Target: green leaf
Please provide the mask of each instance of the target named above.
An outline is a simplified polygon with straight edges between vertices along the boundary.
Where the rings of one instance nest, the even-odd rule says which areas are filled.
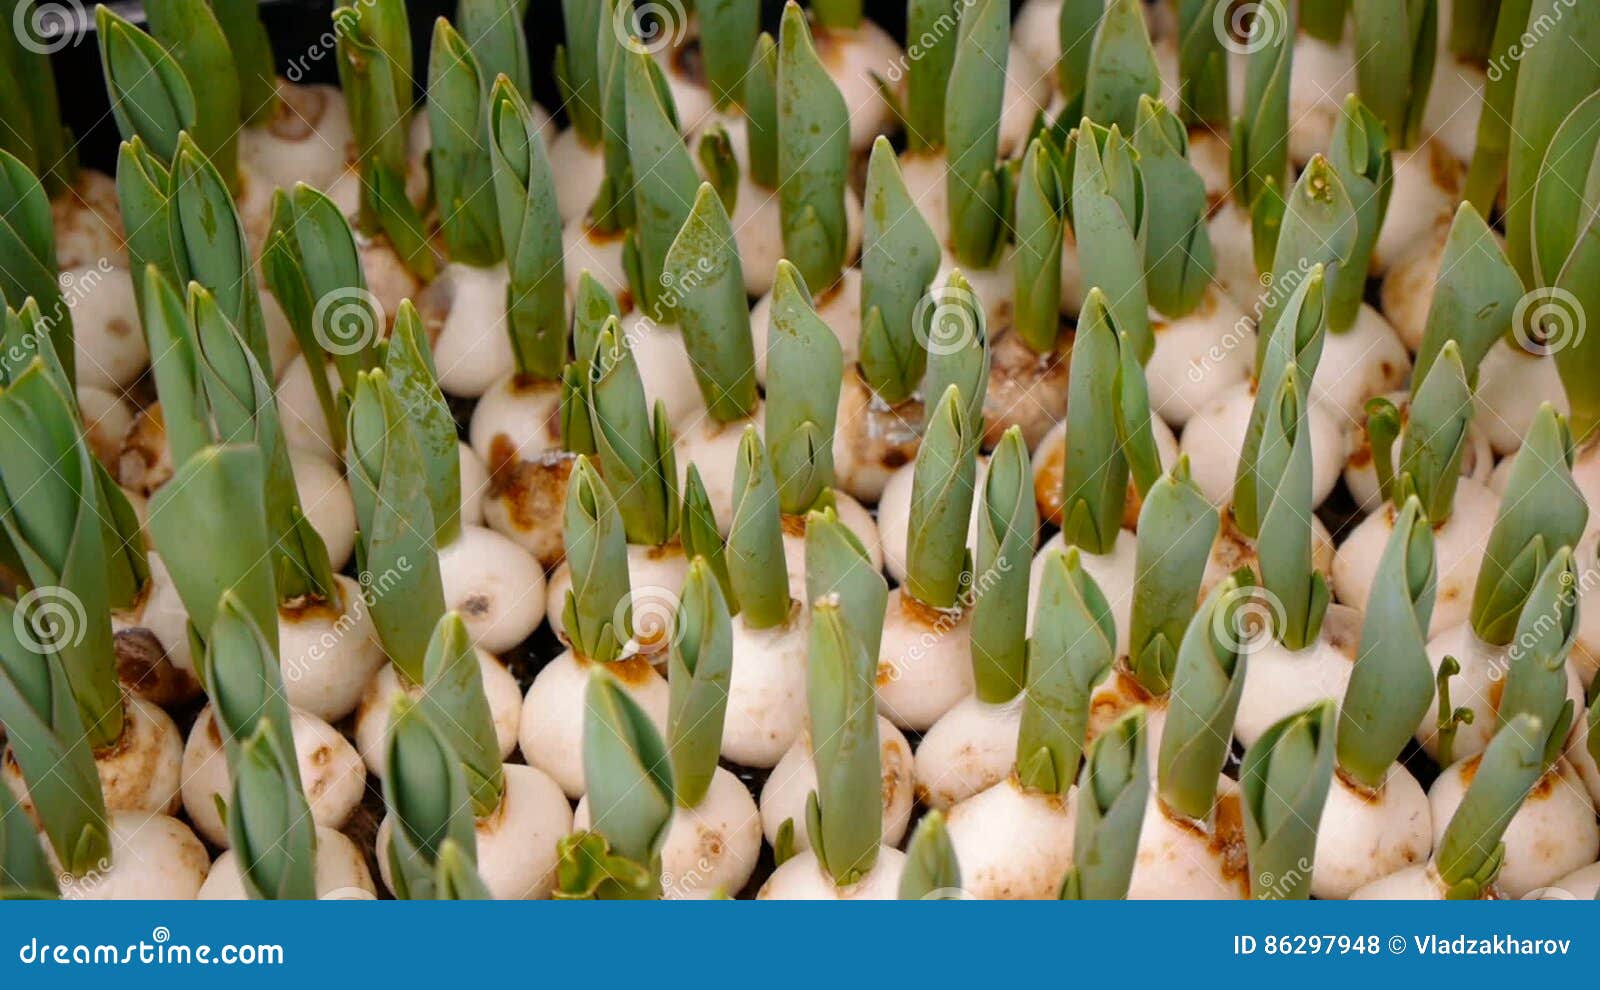
[[[585,146],[592,147],[602,141],[606,77],[599,44],[602,37],[611,39],[610,3],[606,0],[561,0],[565,44],[557,46],[554,69],[562,103],[580,140]]]
[[[1506,851],[1501,839],[1527,795],[1545,772],[1544,751],[1547,729],[1534,716],[1521,714],[1498,730],[1479,759],[1464,796],[1439,841],[1432,861],[1451,899],[1476,899],[1489,893]]]
[[[1503,690],[1496,709],[1497,724],[1503,728],[1521,714],[1533,715],[1547,731],[1546,768],[1553,764],[1562,751],[1574,714],[1567,693],[1567,659],[1577,639],[1579,574],[1571,547],[1561,547],[1552,555],[1529,596],[1518,624],[1517,636],[1507,654],[1508,661]]]
[[[961,875],[953,843],[949,837],[943,813],[932,809],[921,818],[907,847],[906,858],[897,894],[900,900],[932,900],[959,899],[961,888]]]
[[[826,596],[812,604],[807,689],[811,744],[817,782],[808,802],[808,835],[819,862],[839,886],[848,886],[867,874],[876,862],[881,839],[882,777],[877,707],[874,700],[876,663],[837,596]]]
[[[771,463],[755,427],[747,425],[741,438],[734,474],[733,495],[733,516],[727,544],[727,562],[730,578],[744,623],[753,628],[768,628],[786,622],[790,613],[790,596],[782,542],[782,529],[776,484]]]
[[[435,546],[444,547],[460,534],[461,487],[459,442],[450,408],[437,383],[433,359],[420,315],[409,300],[402,300],[392,332],[384,347],[384,370],[397,401],[411,427],[424,464],[435,532]]]
[[[991,365],[985,307],[959,270],[953,270],[944,285],[928,290],[913,314],[914,333],[929,353],[921,387],[924,404],[923,432],[927,431],[937,410],[937,399],[953,386],[959,390],[962,400],[963,422],[969,426],[966,436],[969,445],[975,449],[982,438],[985,403]]]
[[[56,899],[59,895],[56,878],[40,845],[32,822],[7,788],[0,791],[0,900],[39,899]]]
[[[1433,79],[1438,33],[1438,0],[1350,0],[1355,27],[1355,45],[1362,55],[1356,62],[1357,87],[1363,102],[1372,108],[1387,130],[1394,148],[1412,148],[1421,140],[1424,109]]]
[[[717,769],[731,677],[733,648],[731,619],[712,566],[702,557],[691,561],[676,611],[668,656],[669,701],[666,745],[671,758],[678,805],[687,808],[697,807],[707,794]]]
[[[1289,88],[1295,36],[1295,20],[1285,0],[1263,0],[1257,6],[1246,45],[1247,55],[1244,96],[1239,115],[1233,117],[1230,137],[1231,159],[1230,178],[1238,205],[1249,213],[1268,185],[1275,184],[1282,189],[1288,174]]]
[[[653,417],[648,408],[640,374],[631,347],[615,322],[609,322],[601,333],[591,377],[590,404],[591,423],[598,452],[597,461],[622,514],[630,543],[658,547],[677,533],[677,479],[673,448],[664,411],[659,405]]]
[[[817,314],[799,271],[786,261],[779,260],[773,292],[767,346],[766,404],[764,408],[764,432],[776,479],[779,508],[784,515],[802,515],[816,505],[834,482],[833,441],[844,372],[842,349],[833,330]]]
[[[891,145],[881,135],[874,143],[868,163],[864,204],[861,268],[861,328],[859,369],[869,388],[891,406],[911,397],[922,377],[927,357],[924,341],[918,338],[915,323],[918,308],[940,265],[941,254],[937,237],[909,193]]]
[[[756,0],[700,0],[695,5],[700,37],[699,49],[708,86],[711,92],[714,106],[720,110],[726,110],[740,102],[751,54],[755,47],[761,24],[761,4]]]
[[[1135,707],[1089,744],[1079,780],[1072,868],[1064,885],[1063,897],[1086,900],[1114,900],[1126,898],[1136,860],[1150,786],[1147,747],[1146,713],[1143,707]]]
[[[1138,524],[1130,631],[1129,667],[1144,689],[1154,697],[1164,696],[1171,687],[1181,643],[1197,607],[1202,582],[1220,523],[1218,512],[1191,478],[1188,459],[1184,457],[1152,486],[1142,503]]]
[[[1326,579],[1313,565],[1313,548],[1310,444],[1306,421],[1308,401],[1296,368],[1288,367],[1268,408],[1257,467],[1256,499],[1261,521],[1257,546],[1263,588],[1282,605],[1274,635],[1291,652],[1316,643],[1331,595]]]
[[[820,292],[837,282],[847,254],[845,186],[849,166],[850,142],[847,106],[816,51],[802,10],[791,0],[784,9],[777,59],[778,188],[783,244],[786,257],[801,271],[810,290]]]
[[[1229,55],[1217,26],[1217,6],[1223,0],[1177,0],[1179,66],[1179,84],[1181,115],[1185,124],[1209,124],[1225,131],[1229,116]],[[1308,33],[1310,16],[1305,9],[1311,3],[1302,3],[1302,16],[1306,18]]]
[[[170,162],[177,151],[180,132],[197,127],[201,117],[199,101],[179,62],[155,39],[101,4],[95,11],[101,61],[113,115],[124,141],[140,139],[163,161]]]
[[[20,309],[29,298],[35,300],[40,310],[52,315],[45,324],[47,335],[69,382],[75,381],[75,352],[71,308],[66,302],[60,289],[51,206],[44,188],[20,159],[0,150],[0,298],[10,309]]]
[[[806,527],[806,600],[813,605],[823,599],[835,597],[845,623],[862,642],[874,665],[878,657],[888,593],[885,577],[873,565],[866,549],[854,532],[839,519],[832,506],[809,512]]]
[[[60,658],[93,747],[105,746],[120,738],[123,727],[123,699],[115,667],[107,578],[107,559],[99,480],[71,398],[40,357],[0,392],[0,526],[22,565],[29,591],[21,597],[27,635]]]
[[[1013,259],[1013,328],[1038,353],[1053,352],[1061,326],[1061,257],[1068,208],[1066,191],[1055,157],[1043,139],[1036,138],[1027,148],[1018,182],[1015,215],[1016,250]]]
[[[652,721],[635,700],[609,675],[599,671],[590,676],[585,696],[583,759],[594,831],[604,835],[613,850],[636,863],[647,866],[659,890],[660,855],[673,814],[675,789],[670,756]]]
[[[1365,263],[1356,258],[1361,225],[1355,204],[1337,169],[1326,157],[1316,155],[1294,185],[1287,200],[1273,260],[1273,292],[1269,294],[1267,309],[1260,322],[1265,331],[1258,334],[1258,366],[1275,326],[1289,308],[1291,296],[1281,291],[1283,286],[1297,287],[1296,279],[1302,279],[1317,266],[1322,266],[1325,281],[1324,302],[1328,331],[1337,333],[1349,328],[1334,324],[1335,295],[1350,291],[1340,283],[1347,277],[1365,284]],[[1346,314],[1353,322],[1354,309]]]
[[[1513,640],[1519,617],[1537,579],[1558,547],[1577,545],[1588,519],[1588,506],[1572,477],[1574,450],[1571,435],[1559,414],[1547,403],[1541,407],[1513,461],[1475,583],[1470,617],[1476,635],[1489,644],[1504,645]]]
[[[427,470],[411,424],[384,370],[361,373],[348,415],[346,464],[358,521],[358,569],[364,585],[375,583],[387,590],[370,601],[370,613],[386,653],[407,682],[423,684],[426,651],[439,617],[444,613],[444,598],[434,541],[435,528],[427,485]]]
[[[1009,48],[1009,4],[998,0],[975,0],[962,12],[945,108],[944,133],[947,146],[947,203],[951,250],[960,265],[986,269],[994,265],[1005,245],[1007,208],[1011,201],[1004,171],[997,168],[999,132]]]
[[[1391,489],[1391,500],[1399,502],[1403,490],[1414,491],[1422,500],[1423,509],[1434,525],[1440,525],[1450,517],[1456,489],[1461,477],[1460,466],[1469,442],[1468,432],[1473,411],[1472,394],[1457,347],[1453,341],[1447,344],[1412,397],[1401,444],[1398,471],[1401,487]],[[1389,456],[1386,449],[1374,447],[1374,460]]]
[[[622,520],[609,490],[587,457],[578,456],[568,482],[563,525],[564,546],[573,581],[563,606],[563,630],[577,656],[588,661],[607,662],[617,659],[623,644],[631,638],[628,603],[629,587],[627,549]]]
[[[1254,610],[1255,589],[1248,584],[1249,570],[1244,569],[1216,584],[1188,624],[1179,647],[1157,765],[1158,789],[1162,802],[1178,816],[1209,825],[1212,821],[1219,776],[1230,753],[1234,722],[1245,681],[1247,650],[1253,631],[1246,627]]]
[[[316,898],[316,826],[302,790],[292,745],[285,750],[270,720],[262,721],[251,737],[241,741],[230,761],[232,784],[227,820],[231,847],[236,855],[245,890],[253,899],[308,900]]]
[[[1065,541],[1091,554],[1109,553],[1120,531],[1127,494],[1128,462],[1116,431],[1120,395],[1116,381],[1122,353],[1103,291],[1094,287],[1086,297],[1073,345],[1073,357],[1069,373],[1067,430],[1062,482],[1062,531]]]
[[[269,119],[277,104],[277,79],[270,37],[258,14],[259,0],[210,0],[210,7],[227,40],[238,74],[241,114],[246,123],[259,124]]]
[[[1483,54],[1489,67],[1483,87],[1483,107],[1478,122],[1474,151],[1467,176],[1464,199],[1485,219],[1489,218],[1505,179],[1510,149],[1513,108],[1522,59],[1512,56],[1513,49],[1520,51],[1521,39],[1527,25],[1533,0],[1499,0],[1490,51]]]
[[[1412,496],[1401,507],[1379,563],[1365,609],[1360,643],[1340,712],[1336,755],[1340,771],[1368,788],[1379,788],[1427,712],[1434,695],[1433,671],[1426,648],[1437,583],[1433,530],[1420,501]]]
[[[1240,770],[1241,805],[1249,859],[1251,896],[1257,899],[1288,900],[1309,898],[1318,828],[1332,780],[1334,757],[1335,704],[1327,698],[1302,711],[1287,716],[1272,725],[1244,754]]]
[[[1028,664],[1028,680],[1017,743],[1017,773],[1021,785],[1030,790],[1065,795],[1076,778],[1088,728],[1093,687],[1107,675],[1115,659],[1116,630],[1110,604],[1093,578],[1083,569],[1078,548],[1070,546],[1065,552],[1053,551],[1043,565]]]
[[[1431,365],[1448,341],[1455,342],[1470,382],[1476,380],[1479,366],[1494,344],[1510,331],[1517,303],[1523,296],[1523,286],[1486,222],[1469,206],[1460,206],[1451,224],[1427,316],[1425,329],[1412,372],[1412,383],[1425,382]]]
[[[1148,232],[1144,260],[1151,305],[1169,317],[1180,317],[1194,311],[1212,282],[1216,264],[1206,223],[1209,204],[1204,182],[1190,162],[1187,128],[1163,103],[1147,95],[1140,99],[1134,142],[1144,187],[1150,200]]]
[[[1355,211],[1356,233],[1349,260],[1333,266],[1329,300],[1329,325],[1333,332],[1343,332],[1353,326],[1362,303],[1373,251],[1386,214],[1393,183],[1393,162],[1383,124],[1373,112],[1352,95],[1345,100],[1333,134],[1328,160],[1338,177]]]
[[[527,6],[526,0],[461,0],[456,10],[462,37],[467,43],[486,80],[495,81],[503,75],[524,99],[532,100],[532,73],[523,19]]]
[[[724,544],[710,500],[697,466],[691,462],[687,467],[680,518],[680,539],[685,557],[691,561],[702,557],[716,579],[727,608],[737,613],[737,603],[733,593]]]
[[[1095,250],[1080,253],[1083,286],[1101,290],[1116,328],[1133,338],[1141,364],[1147,360],[1155,345],[1149,322],[1144,266],[1147,225],[1146,193],[1138,165],[1138,156],[1117,128],[1107,130],[1085,119],[1070,137],[1064,173],[1071,181],[1070,218],[1077,242],[1095,245]]]
[[[1144,10],[1139,0],[1108,0],[1091,44],[1082,115],[1109,127],[1118,127],[1125,135],[1134,133],[1142,97],[1158,98],[1161,92],[1160,71],[1147,29]]]
[[[777,78],[778,59],[776,43],[770,34],[763,32],[757,39],[744,82],[744,98],[746,146],[746,155],[751,180],[764,189],[776,188],[779,181],[779,128]]]
[[[637,214],[636,243],[643,272],[638,284],[633,287],[644,314],[661,323],[675,321],[675,293],[670,292],[663,276],[666,255],[688,216],[700,182],[691,157],[681,137],[670,95],[658,81],[659,71],[648,52],[634,42],[621,54],[626,100],[626,134],[633,186],[632,197]]]
[[[567,319],[565,305],[561,223],[555,196],[555,185],[538,126],[526,101],[504,76],[496,81],[489,102],[489,141],[500,230],[510,275],[507,304],[511,339],[518,373],[542,381],[557,380],[566,358]]]
[[[972,579],[967,542],[976,482],[976,444],[971,442],[971,431],[979,428],[965,417],[959,388],[953,384],[944,391],[926,428],[915,458],[906,545],[906,570],[905,593],[924,605],[943,610],[963,608],[962,592]]]
[[[460,761],[475,817],[486,819],[500,807],[505,791],[503,768],[491,710],[484,691],[482,669],[466,627],[459,614],[453,611],[442,615],[429,641],[423,663],[424,681],[418,710],[425,715]]]
[[[237,136],[241,128],[242,89],[231,45],[208,0],[148,0],[144,8],[151,33],[165,48],[190,82],[197,114],[186,130],[225,178],[230,189],[239,186]]]
[[[908,0],[906,7],[906,37],[915,45],[917,56],[908,58],[905,65],[891,67],[889,83],[904,77],[905,98],[902,113],[908,149],[913,153],[938,151],[944,145],[946,104],[949,80],[955,59],[958,37],[958,19],[967,7],[956,0]]]
[[[401,899],[487,898],[488,894],[476,872],[476,833],[465,776],[457,755],[416,703],[402,696],[392,711],[384,752],[383,795],[392,828],[387,846],[378,851],[387,861],[395,895]]]
[[[0,130],[0,148],[17,157],[39,175],[50,195],[59,195],[71,187],[77,177],[78,155],[71,133],[63,125],[58,93],[49,52],[22,43],[27,32],[13,30],[0,39],[0,99],[10,112],[10,127]]]
[[[1039,523],[1028,452],[1019,426],[1007,429],[989,460],[978,518],[971,637],[975,692],[979,699],[992,705],[1013,699],[1025,687],[1027,659],[1027,611],[1031,564]]]
[[[758,402],[754,352],[744,278],[730,217],[711,183],[701,183],[690,211],[663,259],[662,281],[677,314],[685,347],[706,409],[715,421],[728,424],[751,416]]]
[[[450,255],[461,262],[483,266],[494,264],[504,256],[495,201],[490,157],[485,126],[486,94],[490,84],[466,40],[442,16],[435,23],[428,65],[428,114],[431,143],[428,153],[435,198],[439,207],[441,229]]]

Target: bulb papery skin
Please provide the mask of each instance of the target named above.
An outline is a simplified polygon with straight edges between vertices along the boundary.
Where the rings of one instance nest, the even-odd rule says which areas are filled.
[[[126,612],[114,612],[112,619],[114,633],[120,634],[143,630],[153,636],[164,652],[166,664],[192,681],[197,692],[198,683],[187,633],[188,615],[159,553],[151,550],[147,555],[150,577],[142,596],[134,608]]]
[[[914,464],[908,464],[897,471],[889,478],[878,504],[878,530],[884,553],[884,562],[889,574],[898,584],[904,584],[907,578],[906,561],[906,546],[913,491]],[[975,495],[965,543],[976,559],[977,528],[982,510],[981,499],[975,494],[983,492],[989,459],[979,455],[974,486]]]
[[[1180,429],[1201,409],[1219,397],[1248,387],[1256,348],[1256,335],[1251,321],[1225,291],[1215,285],[1209,286],[1196,309],[1182,317],[1153,321],[1154,349],[1145,370],[1152,410],[1174,429]]]
[[[1363,407],[1367,399],[1395,390],[1404,384],[1410,372],[1411,362],[1405,346],[1392,327],[1377,310],[1366,304],[1361,304],[1353,325],[1343,333],[1326,333],[1322,357],[1312,383],[1311,396],[1314,402],[1327,406],[1347,423],[1365,422]]]
[[[490,477],[484,462],[466,443],[458,442],[458,457],[461,493],[460,521],[464,526],[484,526],[483,504],[490,489]]]
[[[946,810],[1004,780],[1009,776],[1014,765],[1023,704],[1022,694],[999,704],[985,703],[973,694],[962,699],[927,730],[916,750],[914,767],[916,794],[920,801],[935,809]]]
[[[803,732],[772,770],[760,792],[759,803],[762,830],[768,843],[775,845],[781,827],[786,820],[793,820],[794,849],[810,849],[806,818],[807,797],[818,785],[808,732]],[[912,750],[904,735],[887,719],[881,716],[878,720],[881,758],[883,807],[882,840],[885,845],[897,846],[906,833],[914,799]]]
[[[1437,141],[1429,141],[1414,149],[1396,152],[1393,157],[1394,175],[1388,210],[1371,258],[1371,272],[1379,275],[1431,237],[1440,236],[1441,229],[1447,230],[1461,198],[1465,181],[1465,168],[1453,154]]]
[[[1032,460],[1036,505],[1041,521],[1057,526],[1062,523],[1063,477],[1065,457],[1066,426],[1064,421],[1052,427],[1034,449]],[[1150,422],[1152,438],[1163,470],[1170,468],[1178,460],[1179,442],[1171,428],[1159,417],[1151,417]],[[1122,523],[1125,528],[1136,528],[1142,502],[1134,479],[1130,476]]]
[[[183,739],[171,718],[159,707],[134,695],[124,697],[124,729],[122,735],[111,747],[95,752],[95,762],[107,811],[149,815],[172,815],[179,809]],[[32,816],[34,810],[14,755],[8,747],[0,764],[0,778],[16,797],[20,806]]]
[[[378,575],[369,589],[342,575],[334,575],[341,601],[314,604],[301,608],[280,608],[278,631],[280,663],[286,695],[291,705],[332,723],[354,711],[365,687],[384,662],[385,654],[373,626],[366,594],[379,594],[386,586]]]
[[[277,88],[278,101],[269,120],[240,130],[238,148],[240,161],[268,186],[288,188],[301,181],[322,189],[337,181],[346,168],[347,152],[355,143],[343,92],[334,86],[318,84],[299,85],[280,78]]]
[[[291,726],[299,775],[314,820],[319,827],[335,830],[343,827],[364,796],[367,771],[354,745],[328,723],[304,712],[291,709]],[[232,780],[223,749],[224,744],[210,704],[199,713],[185,744],[182,761],[182,796],[184,809],[194,830],[212,846],[227,849],[231,844],[230,835],[217,806],[217,799],[232,802]]]
[[[899,154],[898,160],[903,180],[910,198],[931,228],[942,247],[949,242],[948,195],[948,161],[942,149],[907,149]],[[941,280],[935,279],[934,285],[942,284]]]
[[[524,760],[553,778],[569,798],[576,799],[585,793],[582,741],[586,686],[595,664],[577,658],[571,650],[565,650],[539,672],[528,690],[521,711],[519,741]],[[643,658],[637,656],[603,666],[645,711],[660,731],[664,731],[668,704],[668,682]]]
[[[652,415],[658,402],[664,403],[668,421],[677,430],[682,431],[707,414],[693,372],[693,365],[678,327],[661,325],[635,311],[620,321],[624,337],[633,354]],[[764,338],[758,334],[756,341],[759,347]]]
[[[1546,772],[1511,819],[1502,839],[1505,848],[1504,863],[1494,883],[1510,898],[1521,898],[1533,891],[1550,885],[1578,868],[1594,862],[1600,853],[1600,827],[1596,824],[1595,807],[1576,772],[1564,759]],[[1429,791],[1428,800],[1432,810],[1436,843],[1461,801],[1478,767],[1478,756],[1468,756],[1443,770]]]
[[[120,208],[114,179],[103,172],[87,167],[79,169],[70,190],[54,197],[50,203],[55,239],[55,253],[59,271],[87,265],[105,264],[128,267]]]
[[[1410,353],[1420,351],[1425,334],[1427,316],[1433,300],[1447,242],[1445,232],[1439,230],[1392,263],[1383,276],[1379,294],[1383,314]],[[1496,240],[1503,246],[1503,239],[1496,233]]]
[[[1473,425],[1487,435],[1495,452],[1506,458],[1519,449],[1542,404],[1549,402],[1563,415],[1569,414],[1571,407],[1552,356],[1528,351],[1514,339],[1502,339],[1490,348],[1479,368]],[[1581,467],[1575,464],[1574,471],[1586,495],[1592,498],[1596,489],[1584,487]]]
[[[1343,96],[1355,88],[1356,69],[1353,47],[1345,44],[1332,44],[1302,33],[1293,40],[1289,86],[1289,145],[1291,161],[1298,166],[1304,166],[1314,155],[1327,152],[1340,114]],[[1234,57],[1229,80],[1236,91],[1230,100],[1237,106],[1243,102],[1244,58]]]
[[[387,662],[377,672],[367,686],[355,715],[354,736],[356,746],[369,770],[377,777],[383,774],[384,745],[394,701],[403,693],[414,699],[420,697],[420,689],[415,686],[403,685],[398,670]],[[517,745],[522,716],[522,695],[516,679],[500,660],[481,648],[474,650],[479,664],[484,691],[501,757],[507,758]]]
[[[111,848],[110,859],[80,876],[70,877],[58,870],[61,898],[67,900],[193,900],[209,874],[210,861],[203,845],[185,823],[166,815],[113,810],[107,822]],[[51,863],[55,862],[54,852],[47,850]]]
[[[1525,895],[1525,899],[1562,900],[1594,900],[1600,889],[1600,863],[1594,863],[1580,868],[1565,876],[1545,888],[1537,889]]]
[[[1517,639],[1503,647],[1487,643],[1476,635],[1470,624],[1464,622],[1433,637],[1426,646],[1430,662],[1436,672],[1446,656],[1456,657],[1461,672],[1449,681],[1451,708],[1470,707],[1474,713],[1474,723],[1457,725],[1451,757],[1458,761],[1481,754],[1498,727],[1498,709],[1514,650],[1519,649]],[[1437,733],[1438,699],[1436,694],[1416,733],[1417,740],[1428,754],[1438,759],[1439,741]],[[1572,699],[1577,719],[1585,711],[1583,685],[1569,664],[1566,670],[1568,698]],[[1532,648],[1530,643],[1519,648]]]
[[[317,399],[310,366],[303,354],[298,354],[285,366],[276,390],[280,422],[287,443],[292,450],[302,451],[335,464],[340,462],[344,453],[335,446],[321,406]],[[333,393],[337,395],[342,386],[335,368],[331,363],[324,364],[323,373]]]
[[[168,481],[174,472],[170,450],[165,433],[164,414],[159,401],[134,411],[132,423],[122,441],[122,449],[117,462],[116,479],[121,486],[143,496],[148,496]]]
[[[1214,503],[1220,506],[1231,502],[1240,451],[1254,404],[1254,389],[1242,385],[1202,406],[1188,421],[1179,440],[1179,450],[1189,458],[1193,480]],[[1307,407],[1306,422],[1312,462],[1312,497],[1314,505],[1320,505],[1336,485],[1345,460],[1343,415],[1324,403],[1313,403]]]
[[[732,898],[743,890],[757,866],[762,844],[759,811],[749,791],[735,773],[718,766],[706,794],[695,808],[675,807],[662,851],[662,897],[668,900],[701,900],[722,894]],[[579,801],[573,820],[573,829],[588,829],[591,820],[587,795]]]
[[[117,392],[90,385],[80,385],[75,388],[87,442],[95,457],[117,478],[124,440],[134,421],[134,410]]]
[[[582,217],[591,206],[605,176],[603,148],[598,144],[591,146],[585,143],[574,128],[567,127],[549,142],[547,148],[552,174],[560,178],[555,184],[558,211],[563,223]]]
[[[1211,825],[1180,819],[1163,806],[1153,785],[1150,793],[1128,893],[1129,900],[1191,899],[1196,900],[1231,900],[1249,898],[1245,842],[1236,783],[1225,777],[1219,779],[1218,796]]]
[[[1116,656],[1123,656],[1127,653],[1136,566],[1137,537],[1129,530],[1119,530],[1108,554],[1082,552],[1080,558],[1084,571],[1096,582],[1111,608],[1117,631]],[[1044,543],[1032,561],[1029,592],[1028,629],[1032,632],[1039,590],[1042,585],[1044,565],[1057,553],[1065,551],[1067,546],[1062,533],[1057,533]]]
[[[525,460],[536,460],[561,447],[560,420],[561,383],[526,380],[513,373],[495,382],[480,398],[473,411],[468,431],[471,450],[485,463],[498,463],[509,457]]]
[[[901,728],[924,732],[963,697],[974,690],[971,664],[971,614],[965,600],[948,610],[934,608],[914,599],[904,586],[889,592],[877,671],[878,710]]]
[[[993,450],[1009,427],[1016,426],[1021,429],[1025,443],[1031,450],[1063,421],[1066,415],[1071,346],[1070,337],[1063,332],[1052,351],[1038,353],[1018,333],[1007,331],[991,341],[991,366],[985,398],[983,448]]]
[[[508,538],[489,528],[464,525],[456,539],[439,549],[438,560],[447,608],[459,612],[475,644],[493,653],[503,653],[525,640],[544,620],[546,599],[545,575],[539,561]]]
[[[438,327],[432,348],[440,386],[447,395],[465,398],[478,398],[497,381],[513,372],[515,363],[506,318],[506,305],[509,274],[503,262],[487,268],[453,262],[445,268],[417,301],[430,329]]]
[[[1383,782],[1375,791],[1353,781],[1340,771],[1335,773],[1318,831],[1311,884],[1312,895],[1320,899],[1344,899],[1370,883],[1411,866],[1427,862],[1433,846],[1433,826],[1427,795],[1409,771],[1398,763],[1391,765]]]
[[[688,563],[679,545],[675,543],[657,547],[649,547],[630,544],[627,549],[630,589],[636,631],[644,620],[643,634],[661,641],[652,640],[651,663],[664,662],[665,633],[671,628],[670,621],[677,608],[678,598],[687,573]],[[546,615],[552,632],[565,642],[564,614],[565,602],[572,583],[570,567],[564,560],[551,574],[546,587]]]
[[[1014,775],[1008,777],[952,807],[947,814],[947,829],[960,866],[964,892],[975,898],[990,900],[1054,899],[1072,861],[1077,796],[1075,788],[1062,795],[1023,790]]]
[[[1458,485],[1450,518],[1442,525],[1434,527],[1437,580],[1436,598],[1428,633],[1433,636],[1468,619],[1473,591],[1500,499],[1483,485],[1465,478]],[[1332,573],[1332,589],[1337,600],[1357,608],[1366,606],[1382,553],[1393,527],[1395,516],[1393,505],[1383,505],[1356,525],[1336,551]]]
[[[565,283],[569,300],[575,297],[580,275],[586,271],[617,300],[620,312],[627,313],[634,309],[636,302],[633,297],[623,259],[623,248],[626,234],[624,230],[602,231],[594,228],[588,214],[582,212],[564,223],[562,235]]]
[[[1565,759],[1577,773],[1592,800],[1600,807],[1600,767],[1589,753],[1587,746],[1588,736],[1587,713],[1580,710],[1576,713],[1575,721],[1564,752]]]
[[[1391,900],[1434,901],[1446,899],[1446,889],[1433,864],[1429,862],[1405,868],[1385,876],[1354,891],[1350,896],[1349,900]]]
[[[881,846],[874,866],[866,875],[847,887],[840,888],[822,867],[815,854],[808,849],[798,852],[775,871],[760,888],[756,898],[771,900],[896,900],[905,862],[905,854],[889,845]]]
[[[272,368],[263,370],[276,382],[283,371],[294,358],[300,354],[299,345],[292,326],[277,300],[270,294],[264,282],[258,282],[259,295],[263,316],[263,324]]]
[[[721,748],[723,757],[738,765],[765,769],[774,766],[802,735],[807,721],[806,688],[808,653],[807,623],[804,610],[796,605],[785,623],[765,629],[752,629],[739,614],[732,619],[733,659]]]
[[[1214,277],[1239,308],[1256,320],[1265,312],[1260,299],[1269,282],[1255,267],[1250,216],[1230,198],[1222,202],[1209,219],[1207,224],[1216,263]]]
[[[336,829],[319,825],[316,831],[315,887],[318,900],[362,900],[375,899],[376,893],[364,856],[354,842]],[[212,862],[208,876],[196,895],[197,900],[244,900],[248,898],[235,851],[230,849],[223,852]]]
[[[1575,553],[1578,570],[1579,606],[1577,610],[1577,638],[1568,660],[1569,665],[1586,688],[1594,682],[1596,671],[1600,671],[1600,593],[1596,590],[1600,582],[1600,529],[1585,534]]]
[[[141,326],[132,280],[127,270],[104,262],[60,271],[58,279],[62,292],[62,313],[43,312],[45,320],[59,319],[69,311],[72,324],[77,384],[101,388],[118,394],[135,380],[149,363],[149,353]]]
[[[854,367],[859,355],[861,274],[858,268],[845,268],[838,282],[813,294],[815,312],[833,331],[841,347],[844,366]],[[768,340],[771,315],[772,297],[770,293],[759,299],[751,309],[750,318],[758,381],[766,384]]]
[[[1363,513],[1376,512],[1384,503],[1379,487],[1371,444],[1363,428],[1352,426],[1346,437],[1346,447],[1349,451],[1342,477],[1354,501]],[[1460,466],[1460,475],[1480,485],[1487,485],[1496,462],[1487,437],[1474,421],[1468,425],[1467,442]],[[1387,397],[1399,408],[1405,409],[1409,401],[1404,393],[1394,392]],[[1397,437],[1388,455],[1392,464],[1398,460],[1401,444]]]
[[[868,504],[877,503],[889,478],[896,471],[913,461],[919,445],[923,408],[919,397],[914,396],[893,407],[872,392],[850,364],[842,384],[834,435],[834,463],[837,488]]]
[[[353,553],[357,523],[351,490],[342,473],[329,461],[302,449],[290,449],[290,459],[298,498],[305,516],[324,543],[329,556],[330,566],[336,571],[343,569]]]
[[[496,444],[486,472],[482,464],[476,465],[481,474],[479,504],[482,524],[506,537],[535,558],[546,571],[555,567],[564,559],[563,509],[568,482],[576,458],[564,451],[553,448],[537,459],[519,459],[509,449],[510,443]],[[474,525],[467,510],[470,492],[463,459],[463,524]],[[476,463],[477,456],[463,445],[464,457],[470,456]],[[547,595],[547,610],[551,600]]]
[[[1322,699],[1342,699],[1354,665],[1362,624],[1362,613],[1346,605],[1329,605],[1317,640],[1303,649],[1290,651],[1264,629],[1247,644],[1248,664],[1234,728],[1234,735],[1248,748],[1278,719]],[[1274,616],[1281,614],[1278,608],[1271,608]]]

